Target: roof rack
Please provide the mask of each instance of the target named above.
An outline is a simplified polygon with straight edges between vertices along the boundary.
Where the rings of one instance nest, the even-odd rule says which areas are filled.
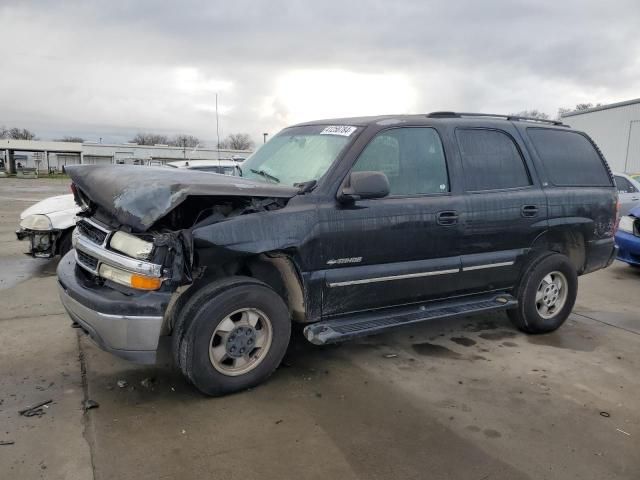
[[[526,121],[550,124],[550,125],[569,127],[561,121],[555,120],[549,120],[531,117],[528,117],[516,115],[494,114],[480,113],[469,113],[445,111],[438,111],[436,112],[432,112],[426,115],[429,118],[450,118],[473,117],[487,117],[504,119],[510,121]]]

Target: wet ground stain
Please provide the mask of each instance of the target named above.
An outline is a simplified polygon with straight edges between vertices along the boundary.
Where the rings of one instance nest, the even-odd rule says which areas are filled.
[[[467,324],[463,327],[465,331],[470,332],[478,332],[488,330],[494,330],[500,327],[496,322],[492,321],[479,321],[476,323],[471,323]]]
[[[508,331],[500,331],[496,332],[492,332],[480,333],[479,337],[486,340],[491,340],[495,341],[499,340],[503,340],[507,338],[512,338],[518,335],[516,332]]]
[[[596,348],[597,343],[592,336],[586,335],[581,335],[571,332],[570,332],[560,330],[549,334],[535,335],[526,336],[528,343],[538,345],[577,351],[591,352]]]
[[[481,355],[477,355],[475,354],[471,356],[471,360],[478,360],[491,361],[485,357]]]
[[[502,343],[503,346],[510,347],[518,347],[518,344],[514,342],[508,341],[506,341]]]
[[[477,343],[474,340],[466,337],[451,337],[450,340],[455,343],[463,346],[468,347],[475,345]]]
[[[461,358],[460,354],[449,349],[443,346],[425,342],[421,343],[417,343],[412,345],[412,347],[416,353],[425,356],[432,356],[444,358]]]
[[[492,429],[485,429],[483,430],[479,427],[475,425],[468,425],[465,429],[471,432],[477,433],[482,431],[484,435],[488,438],[498,438],[502,436],[500,432],[496,430]]]
[[[56,268],[58,261],[58,257],[51,259],[33,258],[26,256],[11,258],[2,258],[0,261],[0,290],[12,288],[20,283],[35,277],[44,277],[56,275]]]

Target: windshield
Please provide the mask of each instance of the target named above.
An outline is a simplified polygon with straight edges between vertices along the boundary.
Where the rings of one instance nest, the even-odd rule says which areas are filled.
[[[274,137],[240,165],[243,177],[271,183],[278,183],[291,186],[295,184],[319,179],[328,169],[346,145],[355,137],[356,127],[346,126],[322,126],[313,126],[293,127],[284,130]]]

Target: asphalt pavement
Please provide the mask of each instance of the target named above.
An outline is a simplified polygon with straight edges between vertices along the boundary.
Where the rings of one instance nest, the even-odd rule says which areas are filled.
[[[618,262],[608,269],[581,278],[577,307],[563,328],[549,335],[528,336],[513,329],[504,313],[435,322],[338,346],[318,347],[307,343],[297,331],[284,362],[267,384],[246,392],[222,398],[203,398],[168,364],[139,367],[98,350],[82,332],[73,328],[56,295],[55,260],[32,259],[21,254],[26,246],[15,239],[19,212],[39,199],[68,191],[68,181],[0,179],[0,478],[95,479],[385,479],[640,479],[640,294],[640,272]],[[51,400],[30,417],[18,411]],[[97,408],[84,409],[88,399],[98,404]]]

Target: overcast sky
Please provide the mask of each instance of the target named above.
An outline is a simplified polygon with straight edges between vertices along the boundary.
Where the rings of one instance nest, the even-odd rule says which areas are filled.
[[[190,133],[215,143],[215,96],[218,92],[221,136],[246,131],[258,142],[263,131],[273,134],[288,124],[325,117],[390,113],[418,113],[440,110],[511,112],[535,108],[555,116],[559,106],[569,107],[581,102],[613,102],[640,97],[640,1],[530,1],[326,0],[318,2],[267,0],[102,1],[26,1],[0,0],[0,68],[0,124],[34,129],[41,139],[77,134],[89,140],[126,141],[137,132]]]

